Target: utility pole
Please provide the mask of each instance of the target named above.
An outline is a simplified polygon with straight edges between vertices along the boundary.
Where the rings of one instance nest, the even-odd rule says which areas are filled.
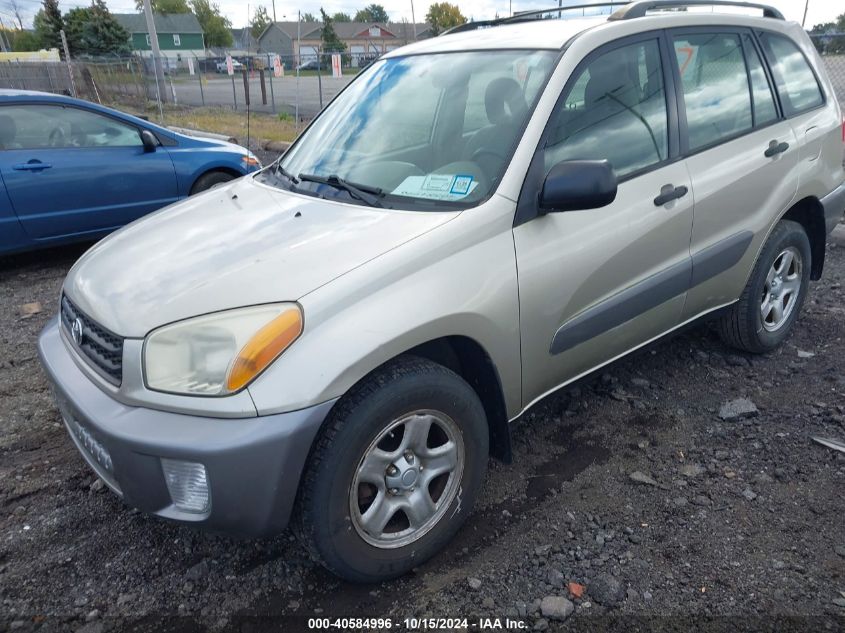
[[[803,28],[805,24],[808,11],[809,0],[806,0],[805,5],[802,22],[802,28]]]
[[[300,54],[301,46],[300,42],[301,34],[301,13],[298,9],[297,16],[297,49],[294,56],[294,61],[296,73],[296,90],[295,113],[295,131],[298,135],[299,117],[299,89],[300,61],[301,63]]]
[[[417,39],[417,33],[415,17],[413,0],[411,0],[412,23],[413,27],[413,31],[414,41],[418,40]]]
[[[167,102],[164,75],[162,63],[161,54],[157,37],[157,32],[150,0],[144,0],[144,9],[153,57],[157,96],[161,102]]]
[[[275,0],[272,0],[272,4],[273,18],[274,23],[277,21],[276,16],[276,9]]]

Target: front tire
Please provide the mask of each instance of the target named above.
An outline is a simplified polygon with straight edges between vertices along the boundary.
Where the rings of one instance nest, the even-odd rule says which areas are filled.
[[[452,538],[472,509],[483,482],[488,455],[488,430],[483,406],[473,389],[458,375],[444,367],[419,357],[403,357],[374,372],[341,400],[330,415],[309,459],[297,504],[298,535],[315,558],[336,575],[353,582],[376,582],[398,577],[430,558]]]
[[[194,195],[230,181],[236,177],[230,173],[218,170],[205,173],[197,179],[191,190],[191,195]]]
[[[741,297],[719,320],[719,332],[724,342],[739,349],[754,353],[765,353],[779,346],[788,336],[797,318],[808,291],[811,268],[811,249],[809,239],[802,226],[794,221],[782,220],[775,227],[763,248]]]

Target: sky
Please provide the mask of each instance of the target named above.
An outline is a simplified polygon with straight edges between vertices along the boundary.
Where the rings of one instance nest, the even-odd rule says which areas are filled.
[[[527,0],[451,0],[460,7],[463,14],[476,20],[508,15],[511,9],[515,11],[554,6],[557,1]],[[303,0],[297,3],[286,0],[276,0],[276,16],[278,20],[296,20],[297,10],[318,15],[321,6],[329,13],[342,11],[353,15],[358,9],[370,4],[371,0]],[[272,18],[272,2],[268,0],[247,1],[243,0],[216,0],[222,12],[236,28],[248,24],[248,15],[259,5],[265,6]],[[822,22],[833,21],[837,15],[845,10],[845,5],[839,0],[810,0],[806,23],[807,28]],[[23,18],[25,27],[31,26],[32,17],[40,8],[41,0],[0,0],[0,20],[7,25],[13,21],[13,3],[17,3]],[[381,0],[392,21],[411,20],[412,0]],[[801,22],[806,0],[768,0],[768,4],[775,6],[783,12],[787,19]],[[134,0],[105,0],[112,13],[136,12]],[[422,22],[432,0],[414,0],[413,6],[416,22]],[[59,0],[63,12],[78,6],[88,6],[86,0]],[[564,0],[564,4],[583,4],[591,0]]]

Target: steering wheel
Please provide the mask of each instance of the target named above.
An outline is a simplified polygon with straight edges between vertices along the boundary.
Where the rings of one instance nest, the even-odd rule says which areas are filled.
[[[49,137],[49,143],[51,147],[62,147],[66,146],[66,136],[64,132],[60,127],[56,127],[50,132]]]

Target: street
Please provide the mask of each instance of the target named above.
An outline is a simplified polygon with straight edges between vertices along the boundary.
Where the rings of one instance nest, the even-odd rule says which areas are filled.
[[[333,78],[329,75],[320,78],[312,76],[298,78],[289,74],[282,78],[271,78],[269,73],[265,74],[266,95],[267,105],[262,104],[260,80],[257,72],[250,80],[251,108],[256,111],[274,113],[273,102],[275,98],[275,112],[295,113],[298,92],[300,117],[307,119],[313,118],[321,109],[320,94],[322,90],[322,106],[326,104],[351,81],[354,75],[348,74],[339,79]],[[238,75],[231,77],[224,75],[217,77],[212,75],[201,87],[199,76],[181,77],[172,83],[178,104],[200,106],[204,105],[223,106],[234,106],[239,110],[246,109],[243,78]]]

